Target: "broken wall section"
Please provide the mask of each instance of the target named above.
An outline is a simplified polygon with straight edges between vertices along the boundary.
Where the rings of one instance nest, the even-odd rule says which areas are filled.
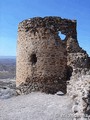
[[[67,19],[63,19],[59,17],[48,17],[40,18],[42,17],[37,17],[35,18],[29,19],[24,21],[19,24],[18,31],[18,38],[17,57],[17,75],[16,85],[20,88],[22,92],[22,93],[26,92],[28,93],[32,91],[41,91],[49,93],[54,93],[60,90],[64,92],[65,93],[67,88],[66,84],[67,76],[67,55],[66,44],[68,39],[71,38],[76,40],[77,36],[76,29],[76,21],[69,20]],[[60,32],[66,36],[64,40],[62,41],[59,35],[59,31]],[[27,89],[28,87],[28,91]]]

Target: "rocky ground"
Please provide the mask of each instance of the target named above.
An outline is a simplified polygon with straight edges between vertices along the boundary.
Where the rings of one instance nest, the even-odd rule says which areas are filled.
[[[4,99],[2,100],[1,98],[0,103],[0,120],[72,120],[73,115],[72,112],[72,108],[71,110],[72,106],[71,103],[72,101],[66,96],[50,95],[49,95],[42,93],[38,93],[34,92],[36,93],[31,93],[27,95],[22,95],[17,97],[13,97],[9,99]]]
[[[14,94],[15,96],[15,90],[16,86],[15,83],[15,79],[0,79],[0,99],[6,99],[12,97]]]
[[[0,120],[72,120],[73,115],[72,110],[72,102],[73,102],[68,96],[63,94],[62,92],[58,92],[58,93],[54,95],[48,94],[37,92],[31,93],[27,95],[23,95],[15,96],[15,80],[7,79],[8,80],[3,79],[5,80],[0,80]]]
[[[83,110],[82,107],[83,104],[79,104],[83,102],[79,102],[76,106],[74,98],[73,100],[72,98],[72,94],[71,97],[67,93],[66,95],[61,92],[59,92],[53,95],[52,94],[48,94],[37,92],[33,92],[27,95],[18,95],[17,97],[15,89],[16,88],[15,83],[15,79],[0,79],[0,120],[82,120],[82,118],[79,119],[75,118],[75,113],[75,111],[79,110]],[[73,91],[74,95],[78,94],[75,99],[76,99],[79,101],[80,101],[82,97],[79,96],[82,94],[79,94],[81,89],[79,89],[78,90],[79,86],[76,91]],[[84,76],[82,80],[83,80],[87,81],[90,77],[89,74],[88,76]],[[83,119],[84,120],[88,120],[90,119],[89,116],[88,117]],[[82,85],[80,84],[79,83],[79,79],[78,82],[75,82],[80,86]],[[80,113],[78,112],[76,112],[76,113]],[[74,85],[73,88],[74,90]]]

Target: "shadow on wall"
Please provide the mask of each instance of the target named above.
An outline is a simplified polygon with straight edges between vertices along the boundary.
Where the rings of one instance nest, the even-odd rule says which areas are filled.
[[[67,86],[69,82],[72,75],[73,69],[71,66],[67,66],[67,67],[66,71],[67,69],[66,75],[66,85],[65,83],[66,87],[65,86],[66,90],[64,91],[66,91],[65,94],[67,93]]]
[[[71,66],[67,66],[67,78],[66,79],[67,81],[70,80],[71,75],[72,77],[73,68]]]
[[[35,91],[39,91],[44,92],[48,94],[54,94],[58,92],[59,91],[63,92],[63,95],[67,93],[67,83],[70,79],[70,78],[72,75],[73,70],[71,66],[67,66],[66,71],[67,69],[67,76],[65,80],[57,78],[55,78],[58,79],[58,83],[55,83],[50,85],[52,86],[48,85],[48,80],[49,78],[44,78],[43,84],[39,82],[38,85],[40,86],[38,87],[36,82],[35,84],[36,78],[34,76],[30,77],[27,77],[26,82],[25,83],[21,83],[21,86],[20,84],[19,89],[21,89],[22,93],[23,93],[27,94],[31,92],[33,88],[33,93]],[[34,65],[36,61],[36,57],[35,54],[32,54],[31,60],[33,65]],[[52,79],[50,78],[52,81],[52,84],[54,80],[55,80],[54,76]],[[40,78],[39,81],[42,81],[42,78]],[[36,85],[36,89],[35,87]],[[27,86],[29,87],[26,87]]]

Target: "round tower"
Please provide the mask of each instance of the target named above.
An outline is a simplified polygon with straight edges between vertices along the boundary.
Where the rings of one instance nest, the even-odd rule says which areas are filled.
[[[32,91],[40,91],[50,93],[54,93],[60,90],[64,91],[65,93],[66,87],[65,83],[66,79],[66,75],[67,59],[66,45],[65,41],[66,41],[68,37],[76,37],[75,25],[75,21],[67,20],[68,19],[63,19],[59,17],[48,17],[40,18],[42,17],[37,17],[35,18],[29,19],[24,21],[19,24],[18,31],[17,53],[17,58],[16,77],[16,86],[20,86],[23,90],[22,89],[23,94],[24,92],[28,93]],[[60,32],[67,36],[66,37],[64,41],[62,41],[59,35],[59,31]],[[72,32],[73,28],[75,30]]]

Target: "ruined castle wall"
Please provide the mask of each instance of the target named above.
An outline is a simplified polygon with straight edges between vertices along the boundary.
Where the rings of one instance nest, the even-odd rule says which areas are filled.
[[[71,71],[69,70],[71,76],[69,80],[67,82],[67,93],[73,100],[73,105],[72,109],[74,114],[77,119],[82,119],[84,120],[87,115],[87,119],[89,114],[90,116],[90,59],[88,55],[85,50],[84,50],[79,46],[78,41],[73,39],[74,38],[69,38],[67,41],[66,50],[67,48],[67,65],[71,70]]]
[[[17,55],[17,62],[16,81],[17,89],[19,90],[18,94],[24,93],[26,94],[32,91],[40,91],[48,93],[54,93],[61,90],[65,93],[67,90],[67,94],[73,98],[74,104],[72,109],[75,115],[75,116],[79,117],[84,116],[84,115],[89,113],[90,115],[90,58],[86,52],[79,46],[77,39],[76,25],[76,21],[65,19],[63,19],[59,17],[43,17],[45,18],[37,17],[39,18],[34,18],[26,20],[20,23],[18,29],[18,34]],[[63,42],[61,38],[60,39],[59,32],[60,32],[66,36]]]
[[[36,91],[38,90],[48,92],[53,92],[51,93],[58,91],[62,89],[65,93],[66,87],[66,82],[65,84],[66,79],[67,67],[67,58],[66,43],[67,39],[71,38],[74,39],[76,38],[76,21],[66,20],[68,19],[62,19],[58,17],[47,17],[43,18],[35,18],[27,20],[24,21],[19,24],[18,33],[18,37],[17,56],[17,75],[16,85],[18,86],[22,84],[22,83],[29,84],[29,92],[32,91]],[[65,35],[66,35],[65,41],[63,41],[61,39],[58,34],[59,34],[59,31]]]

